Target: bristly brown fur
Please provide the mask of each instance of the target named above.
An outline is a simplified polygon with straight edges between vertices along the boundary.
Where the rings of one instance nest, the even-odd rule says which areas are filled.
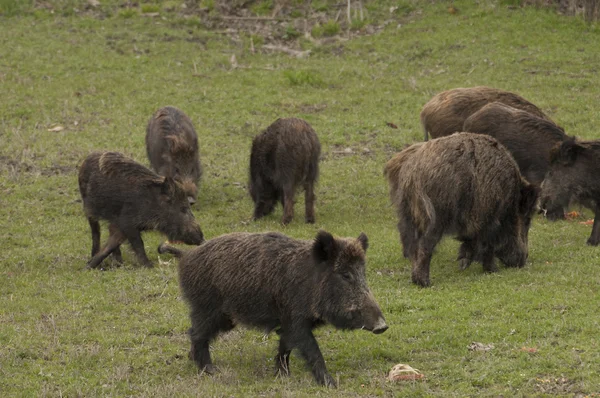
[[[190,356],[202,371],[211,374],[214,370],[209,350],[210,344],[221,332],[231,330],[237,323],[258,328],[267,333],[277,328],[280,338],[278,353],[275,358],[276,371],[282,375],[289,375],[289,358],[293,348],[300,351],[318,384],[335,387],[335,381],[328,373],[321,353],[312,332],[314,328],[326,323],[342,329],[365,329],[379,334],[387,329],[382,313],[366,283],[365,252],[368,246],[367,236],[362,232],[358,238],[334,238],[330,233],[320,230],[314,240],[296,240],[277,232],[261,233],[233,233],[217,237],[192,250],[183,253],[179,265],[179,277],[182,294],[190,306],[191,327],[190,332],[191,345]],[[161,251],[168,251],[170,247],[161,245]]]
[[[319,173],[319,160],[321,148],[318,137],[313,129],[306,121],[295,118],[279,118],[264,131],[253,139],[250,160],[249,192],[255,204],[253,218],[258,219],[271,213],[279,200],[285,208],[281,223],[288,224],[293,218],[293,208],[295,192],[303,188],[305,192],[305,221],[313,224],[315,220],[314,207],[315,196],[314,189]]]
[[[527,255],[527,234],[538,191],[521,177],[517,165],[506,149],[494,139],[486,135],[466,133],[457,133],[449,136],[414,145],[400,152],[386,164],[385,173],[390,186],[390,196],[398,215],[398,227],[405,257],[410,258],[413,265],[412,280],[422,286],[429,286],[429,265],[433,250],[444,234],[454,234],[462,242],[460,259],[464,268],[472,261],[481,261],[487,271],[494,271],[494,255],[510,266],[523,266]]]

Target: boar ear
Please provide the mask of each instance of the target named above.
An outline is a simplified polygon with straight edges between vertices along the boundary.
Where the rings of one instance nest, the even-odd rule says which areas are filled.
[[[316,259],[320,262],[333,262],[337,255],[337,245],[335,240],[333,236],[329,233],[325,231],[320,230],[317,235],[314,242],[313,247],[313,254]]]
[[[165,177],[164,181],[161,186],[161,193],[165,195],[170,196],[172,193],[175,187],[175,182],[173,178],[169,176]]]
[[[574,163],[579,153],[583,149],[576,141],[574,137],[570,137],[559,145],[557,145],[551,152],[551,163],[558,162],[565,166],[568,166]]]
[[[363,232],[361,232],[357,239],[361,244],[362,247],[366,254],[369,244],[368,243],[368,239],[367,235]]]
[[[538,198],[540,189],[538,187],[528,183],[521,188],[521,196],[519,204],[519,210],[522,215],[530,215],[533,211]]]

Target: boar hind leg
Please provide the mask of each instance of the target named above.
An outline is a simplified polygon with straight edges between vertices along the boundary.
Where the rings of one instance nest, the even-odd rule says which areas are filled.
[[[294,205],[294,200],[295,190],[293,184],[286,184],[283,189],[283,195],[282,199],[284,210],[283,208],[283,213],[282,224],[286,225],[292,221],[294,213],[293,207]]]
[[[191,341],[191,345],[189,357],[194,360],[200,370],[208,374],[214,374],[217,370],[212,363],[209,348],[210,342],[222,331],[230,331],[234,326],[233,322],[223,314],[217,314],[212,316],[202,313],[192,314],[192,326],[189,331]]]
[[[122,264],[123,262],[121,250],[120,245],[116,247],[115,248],[112,253],[112,257],[118,264]],[[109,225],[109,232],[110,236],[117,235],[123,236],[122,235],[122,234],[118,228],[114,225],[113,224]]]
[[[130,244],[140,264],[148,268],[152,268],[153,266],[147,256],[144,248],[144,244],[139,230],[131,228],[123,229],[123,232]]]
[[[287,343],[287,338],[284,332],[280,338],[278,353],[275,358],[276,370],[276,375],[289,376],[291,372],[289,367],[290,359],[290,355],[292,347],[289,347]]]
[[[430,286],[429,270],[431,258],[433,253],[433,250],[441,238],[441,233],[437,233],[433,234],[429,233],[418,240],[416,253],[413,254],[411,259],[413,264],[412,271],[412,281],[416,284],[425,287]]]
[[[315,222],[315,216],[314,203],[315,199],[314,188],[314,182],[310,182],[305,184],[304,189],[305,187],[305,222],[311,224]]]
[[[589,245],[596,246],[600,243],[600,209],[597,209],[595,215],[592,231],[591,235],[587,241],[588,246]]]
[[[92,218],[88,218],[88,221],[91,229],[92,239],[92,245],[91,256],[92,258],[99,252],[100,248],[100,244],[101,234],[100,225],[98,221]]]
[[[474,252],[474,248],[472,240],[464,240],[461,244],[457,258],[458,263],[459,261],[459,266],[462,271],[469,267],[473,260]]]
[[[320,385],[333,388],[337,387],[335,380],[331,377],[326,368],[325,362],[316,340],[310,329],[302,327],[296,330],[288,336],[285,333],[290,328],[284,328],[284,333],[281,337],[287,340],[288,347],[297,347],[305,360],[315,379]]]
[[[87,267],[90,268],[96,268],[103,260],[117,249],[125,240],[125,236],[116,228],[113,229],[109,227],[111,229],[111,233],[104,247],[88,262]]]

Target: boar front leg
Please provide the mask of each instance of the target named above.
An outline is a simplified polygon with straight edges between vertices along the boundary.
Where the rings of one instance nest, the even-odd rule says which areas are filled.
[[[600,208],[596,208],[594,221],[591,235],[587,241],[588,246],[589,245],[596,246],[600,243]]]
[[[120,253],[119,246],[124,242],[126,238],[116,226],[110,225],[109,229],[111,233],[105,245],[87,264],[87,268],[96,268],[105,258],[119,248],[119,255]]]
[[[145,252],[144,245],[139,229],[128,228],[123,231],[133,250],[140,264],[148,268],[152,268],[153,265],[148,258]]]
[[[297,347],[305,360],[313,375],[316,381],[321,385],[332,388],[336,388],[337,386],[335,381],[328,372],[326,368],[325,362],[317,342],[311,330],[305,326],[301,326],[294,328],[288,328],[282,325],[283,333],[282,338],[287,339],[288,348]],[[285,334],[289,330],[295,330],[288,335]]]

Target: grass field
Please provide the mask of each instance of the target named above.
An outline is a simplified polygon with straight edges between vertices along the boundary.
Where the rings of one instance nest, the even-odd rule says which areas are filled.
[[[529,232],[530,254],[527,267],[485,275],[478,263],[461,272],[455,260],[458,244],[448,237],[437,248],[431,267],[432,288],[422,289],[410,284],[410,264],[402,255],[383,170],[383,164],[406,144],[422,140],[419,110],[433,94],[452,87],[486,85],[515,91],[539,106],[572,135],[599,139],[600,29],[575,17],[560,16],[551,10],[515,6],[515,1],[452,2],[409,0],[365,2],[362,21],[356,11],[350,24],[346,20],[344,2],[314,1],[277,22],[282,36],[272,41],[265,33],[212,27],[178,1],[152,2],[100,1],[96,9],[88,1],[60,0],[43,2],[0,0],[0,237],[4,248],[0,253],[0,396],[441,396],[600,396],[600,248],[585,246],[591,227],[580,223],[593,216],[587,209],[576,219],[552,224],[537,215]],[[358,236],[362,230],[369,236],[367,279],[391,327],[382,335],[322,328],[315,332],[329,369],[340,385],[334,392],[317,386],[299,356],[293,356],[291,378],[275,378],[273,373],[277,336],[239,327],[213,343],[213,359],[222,372],[212,377],[200,375],[188,357],[188,311],[178,290],[175,260],[155,252],[164,237],[157,233],[144,234],[146,249],[155,269],[139,268],[129,247],[124,249],[125,266],[104,271],[84,271],[91,247],[90,230],[83,214],[77,184],[77,166],[90,151],[101,149],[117,150],[147,165],[144,143],[145,125],[154,111],[164,105],[176,105],[190,116],[198,132],[204,175],[194,212],[208,238],[235,231],[281,231],[295,238],[312,239],[320,228],[339,236]],[[282,208],[259,222],[251,221],[252,203],[246,189],[251,139],[278,117],[301,116],[315,127],[323,146],[315,225],[303,224],[303,198],[299,195],[294,222],[284,228],[280,223]],[[397,363],[407,363],[426,374],[424,381],[393,383],[386,380],[387,372]],[[315,12],[325,21],[301,31],[296,19]],[[197,1],[205,16],[220,18],[214,1]],[[270,15],[274,2],[254,2],[253,16]],[[280,48],[311,52],[309,56],[297,57],[262,47],[273,43]],[[486,352],[468,349],[473,341],[494,347]]]

